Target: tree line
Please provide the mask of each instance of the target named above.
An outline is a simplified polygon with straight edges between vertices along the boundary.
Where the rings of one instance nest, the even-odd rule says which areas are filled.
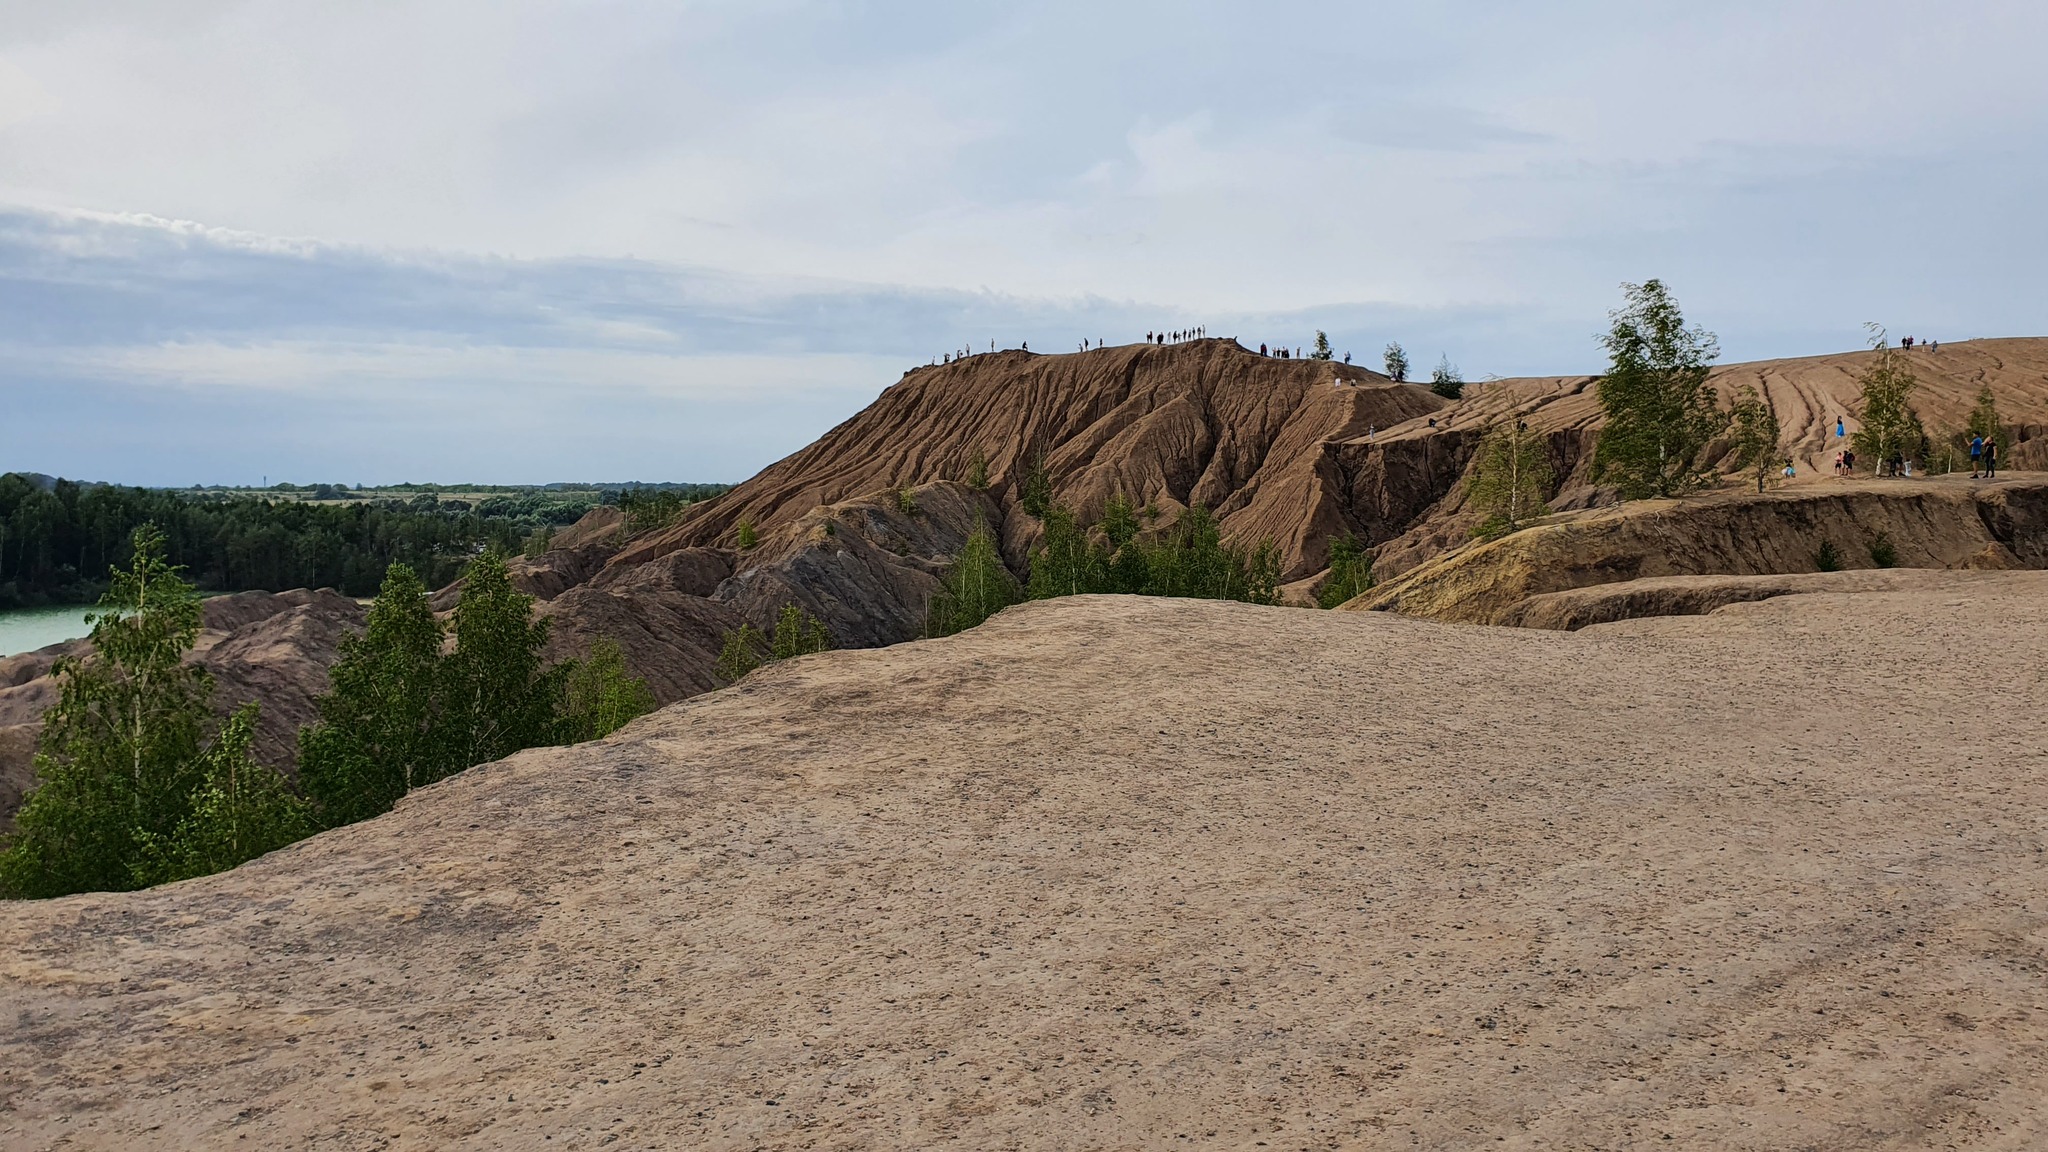
[[[118,566],[91,622],[92,654],[57,665],[59,699],[46,713],[35,761],[37,781],[0,848],[0,896],[34,899],[87,891],[126,890],[218,872],[319,831],[378,816],[415,789],[526,748],[599,738],[654,707],[647,684],[628,675],[616,644],[599,640],[585,660],[550,664],[542,655],[551,621],[533,616],[533,599],[514,589],[501,554],[488,550],[467,565],[459,603],[445,624],[429,607],[427,585],[407,564],[389,565],[363,632],[344,639],[315,723],[300,731],[298,785],[250,754],[260,705],[248,701],[217,725],[212,718],[213,685],[205,670],[186,661],[200,631],[199,595],[170,560],[168,536],[147,524],[131,536],[127,566]]]
[[[240,494],[86,484],[60,479],[49,485],[19,473],[0,474],[0,608],[56,601],[88,603],[107,585],[112,571],[131,562],[131,535],[141,524],[154,524],[164,537],[167,558],[202,589],[213,591],[331,587],[353,597],[375,594],[391,564],[404,564],[432,587],[444,586],[485,549],[514,554],[579,518],[598,502],[621,504],[642,521],[664,522],[689,503],[725,491],[724,485],[635,486],[598,493],[533,490],[489,495],[474,502],[423,492],[407,498],[377,497],[328,503]]]

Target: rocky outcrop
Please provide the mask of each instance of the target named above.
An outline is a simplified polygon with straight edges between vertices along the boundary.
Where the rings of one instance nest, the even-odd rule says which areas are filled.
[[[1672,616],[1704,615],[1733,604],[1750,603],[1790,595],[1977,589],[1986,586],[1978,575],[1941,570],[1896,568],[1761,576],[1685,576],[1648,578],[1530,596],[1511,607],[1499,622],[1509,626],[1564,631],[1625,620]]]
[[[1878,568],[1873,549],[1881,537],[1892,547],[1891,564],[1906,568],[1992,569],[2048,567],[2048,477],[2032,477],[1980,484],[1961,479],[1857,480],[1788,488],[1761,495],[1730,491],[1676,500],[1630,502],[1619,507],[1561,514],[1497,541],[1468,543],[1418,565],[1344,606],[1348,610],[1381,610],[1433,619],[1479,623],[1519,623],[1538,609],[1517,607],[1533,598],[1577,588],[1672,576],[1770,576],[1816,572],[1823,544],[1831,546],[1841,568]]]

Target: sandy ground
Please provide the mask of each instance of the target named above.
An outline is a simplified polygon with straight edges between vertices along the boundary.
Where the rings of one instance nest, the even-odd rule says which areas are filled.
[[[2048,1142],[2048,836],[2047,573],[1957,573],[1944,589],[1781,598],[1704,615],[1546,633],[1223,604],[1090,598],[1026,606],[955,640],[806,658],[658,713],[604,744],[522,755],[418,793],[387,818],[318,838],[226,875],[143,893],[0,908],[0,1148],[1344,1148],[2037,1148]]]

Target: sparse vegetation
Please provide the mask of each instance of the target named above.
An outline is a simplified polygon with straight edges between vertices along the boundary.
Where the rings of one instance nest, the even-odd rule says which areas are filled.
[[[1719,409],[1706,381],[1719,347],[1714,335],[1699,327],[1687,328],[1677,303],[1659,280],[1651,279],[1640,285],[1623,285],[1628,303],[1611,315],[1612,328],[1603,341],[1611,358],[1608,371],[1597,387],[1606,422],[1595,447],[1594,476],[1615,484],[1624,499],[1671,496],[1693,489],[1705,480],[1699,464],[1704,449],[1725,427],[1729,416]]]
[[[1430,389],[1435,395],[1454,400],[1461,398],[1464,381],[1458,369],[1450,363],[1446,354],[1432,371]]]
[[[1817,570],[1823,572],[1833,572],[1841,570],[1841,559],[1832,541],[1823,541],[1816,553],[1814,559]]]
[[[1312,360],[1328,361],[1334,359],[1334,354],[1326,334],[1321,330],[1317,330],[1313,349],[1308,358]]]
[[[1786,457],[1779,451],[1780,425],[1775,413],[1752,385],[1744,384],[1732,402],[1730,413],[1731,440],[1730,461],[1738,472],[1747,471],[1754,476],[1758,493],[1762,492],[1784,463]]]
[[[770,661],[778,661],[829,650],[832,646],[830,634],[823,622],[799,606],[793,604],[784,607],[778,617],[770,647]]]
[[[1022,598],[1022,590],[1003,562],[993,534],[986,523],[978,522],[943,580],[941,590],[934,596],[929,612],[927,630],[931,636],[947,636],[977,626],[997,612]]]
[[[1042,519],[1052,505],[1054,494],[1052,481],[1042,453],[1034,459],[1019,484],[1019,503],[1028,514]]]
[[[574,664],[566,679],[559,737],[560,743],[576,743],[605,737],[635,718],[655,710],[656,698],[644,680],[629,675],[620,646],[613,640],[601,637],[593,642],[586,658]]]
[[[1896,547],[1886,531],[1878,531],[1869,544],[1869,554],[1874,565],[1879,568],[1894,568],[1897,563]]]
[[[1094,592],[1227,599],[1264,604],[1278,603],[1279,554],[1269,541],[1250,548],[1223,544],[1214,517],[1201,505],[1190,506],[1174,522],[1148,539],[1138,535],[1124,516],[1116,516],[1113,535],[1108,516],[1092,530],[1083,527],[1068,509],[1054,505],[1042,520],[1045,536],[1032,558],[1028,594],[1033,600]]]
[[[1373,587],[1370,556],[1354,535],[1347,532],[1329,540],[1329,574],[1318,591],[1317,600],[1320,607],[1331,610]]]
[[[735,530],[735,542],[739,551],[749,551],[758,545],[758,533],[751,520],[743,518],[737,524]]]
[[[727,632],[716,667],[718,677],[728,683],[735,683],[763,664],[768,647],[767,637],[750,623],[743,623],[739,629]]]
[[[1490,428],[1480,443],[1466,498],[1484,517],[1472,534],[1491,540],[1517,530],[1528,519],[1543,514],[1553,478],[1547,442],[1543,437],[1529,430],[1525,421],[1517,420]]]
[[[970,460],[965,480],[966,485],[976,491],[986,491],[990,484],[990,477],[986,455],[978,450]]]
[[[895,491],[895,503],[898,510],[902,515],[913,517],[918,514],[918,505],[916,496],[913,488],[906,484]]]

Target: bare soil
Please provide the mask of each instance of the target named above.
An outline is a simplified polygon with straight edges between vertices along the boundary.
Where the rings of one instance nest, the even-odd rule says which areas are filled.
[[[2037,1148],[2048,1138],[2048,967],[2046,573],[1956,572],[1913,590],[1784,596],[1698,615],[1551,632],[1212,603],[1091,597],[1027,605],[953,639],[802,658],[659,712],[603,743],[523,754],[416,793],[388,817],[319,837],[223,875],[141,893],[0,906],[0,1147],[29,1148],[1178,1148]]]

